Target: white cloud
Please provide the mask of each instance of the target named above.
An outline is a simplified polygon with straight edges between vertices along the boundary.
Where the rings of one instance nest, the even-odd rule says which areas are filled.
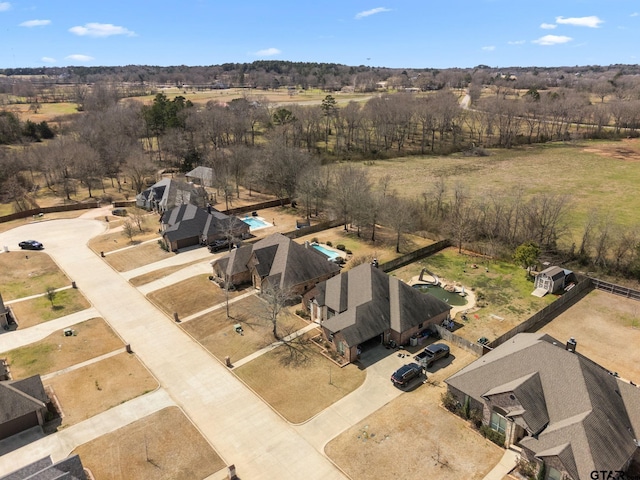
[[[508,41],[507,44],[512,45],[521,45],[526,43],[525,40],[519,40],[517,41]]]
[[[532,41],[533,43],[546,46],[550,45],[563,44],[573,40],[571,37],[565,36],[547,35]]]
[[[554,29],[558,26],[554,24],[544,23],[542,23],[540,26],[540,28],[545,29]]]
[[[88,23],[83,26],[75,26],[69,29],[69,32],[73,33],[79,36],[102,37],[117,35],[135,36],[136,34],[124,27],[110,24],[92,23]]]
[[[256,56],[262,56],[260,57],[267,56],[273,56],[282,53],[281,50],[272,47],[272,48],[263,49],[256,52],[255,53]]]
[[[596,16],[578,17],[565,18],[561,16],[556,17],[556,23],[569,25],[576,26],[580,26],[592,28],[598,28],[603,21]]]
[[[497,48],[494,46],[484,46],[480,48],[485,51],[493,51]]]
[[[43,57],[42,56],[41,61],[42,61],[46,63],[55,63],[56,61],[57,60],[51,57],[45,57],[47,56]]]
[[[640,15],[638,12],[635,12],[630,15],[632,17],[636,17]]]
[[[64,58],[68,60],[73,60],[81,62],[88,62],[92,60],[94,60],[94,58],[90,56],[81,54],[73,54],[66,57]]]
[[[360,19],[376,14],[391,11],[391,9],[384,7],[379,7],[360,12],[355,15],[355,19],[359,20]]]
[[[20,23],[19,26],[26,27],[32,27],[45,26],[51,24],[51,20],[31,20]]]
[[[4,11],[8,11],[11,7],[11,4],[8,2],[0,2],[0,12]]]

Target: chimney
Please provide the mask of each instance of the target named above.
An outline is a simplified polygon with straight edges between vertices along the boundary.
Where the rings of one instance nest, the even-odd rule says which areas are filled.
[[[565,349],[568,351],[573,352],[575,352],[576,351],[577,343],[574,337],[572,337],[567,341]]]

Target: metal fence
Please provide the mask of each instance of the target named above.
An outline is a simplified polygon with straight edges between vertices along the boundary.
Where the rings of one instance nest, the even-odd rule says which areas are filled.
[[[603,281],[598,279],[593,278],[591,279],[594,288],[600,290],[613,294],[621,296],[635,300],[640,301],[640,291],[634,290],[630,288]]]

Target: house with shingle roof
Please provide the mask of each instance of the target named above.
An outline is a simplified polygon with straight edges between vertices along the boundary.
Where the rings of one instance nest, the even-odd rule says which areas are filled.
[[[207,194],[203,187],[168,178],[164,178],[136,196],[136,206],[149,210],[153,210],[162,213],[179,205],[188,204],[204,207],[207,202]]]
[[[541,297],[548,293],[556,293],[564,288],[568,278],[572,272],[557,266],[550,266],[536,275],[535,282],[535,289],[532,295],[539,296]]]
[[[557,479],[582,480],[591,479],[591,471],[625,471],[638,450],[638,437],[640,433],[640,388],[626,382],[584,356],[575,352],[576,342],[571,341],[565,346],[548,335],[522,332],[445,380],[449,391],[461,406],[468,404],[470,410],[481,412],[484,424],[505,435],[505,446],[516,444],[522,448],[522,453],[528,460],[545,466],[546,478]]]
[[[30,464],[16,470],[0,478],[0,480],[87,480],[87,476],[79,456],[76,454],[59,461],[54,464],[50,456],[42,458]]]
[[[279,233],[275,233],[253,244],[241,246],[224,256],[211,262],[214,274],[221,282],[227,281],[235,285],[252,283],[255,288],[262,290],[269,286],[287,291],[294,295],[302,295],[318,283],[338,274],[340,270],[339,266],[329,260],[328,257],[307,244],[301,245]]]
[[[322,326],[323,334],[334,350],[348,362],[356,361],[358,346],[372,339],[380,338],[380,343],[387,343],[392,340],[399,345],[408,344],[411,336],[419,334],[433,324],[439,324],[449,317],[451,306],[431,295],[422,293],[396,278],[392,277],[370,264],[362,264],[350,270],[317,285],[315,289],[305,296],[305,304],[309,306],[311,318]]]
[[[164,212],[161,217],[163,241],[169,250],[174,251],[190,246],[201,244],[206,245],[218,239],[241,239],[249,235],[250,226],[235,216],[228,216],[209,206],[205,209],[191,204],[183,204]]]
[[[42,426],[48,409],[47,405],[50,401],[45,391],[39,374],[28,378],[17,380],[0,381],[0,440],[11,436],[33,427]]]
[[[213,187],[213,181],[214,177],[212,168],[202,166],[198,166],[184,175],[187,180],[205,187]]]

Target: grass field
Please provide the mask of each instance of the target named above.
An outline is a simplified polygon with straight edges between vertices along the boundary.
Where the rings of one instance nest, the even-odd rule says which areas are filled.
[[[16,299],[46,292],[47,287],[59,288],[70,285],[71,282],[55,263],[47,253],[35,251],[11,251],[0,255],[0,271],[4,272],[0,279],[0,292],[4,301]]]
[[[288,421],[295,424],[303,422],[320,412],[359,387],[364,381],[366,373],[353,364],[341,368],[319,353],[313,346],[309,346],[308,358],[303,364],[292,363],[286,366],[286,361],[289,354],[286,347],[281,346],[234,370],[233,371]]]
[[[52,306],[50,301],[44,296],[15,303],[11,305],[13,311],[18,323],[18,328],[22,329],[80,311],[90,307],[89,303],[79,290],[71,288],[56,293]]]
[[[72,452],[80,455],[84,466],[90,469],[95,479],[128,480],[145,480],[204,479],[226,467],[224,462],[179,408],[169,407],[78,447]]]
[[[14,379],[24,378],[37,374],[44,375],[54,372],[116,350],[124,346],[121,340],[101,318],[94,318],[78,324],[72,327],[75,332],[74,336],[64,336],[62,329],[37,342],[2,354],[2,356],[7,358]]]

